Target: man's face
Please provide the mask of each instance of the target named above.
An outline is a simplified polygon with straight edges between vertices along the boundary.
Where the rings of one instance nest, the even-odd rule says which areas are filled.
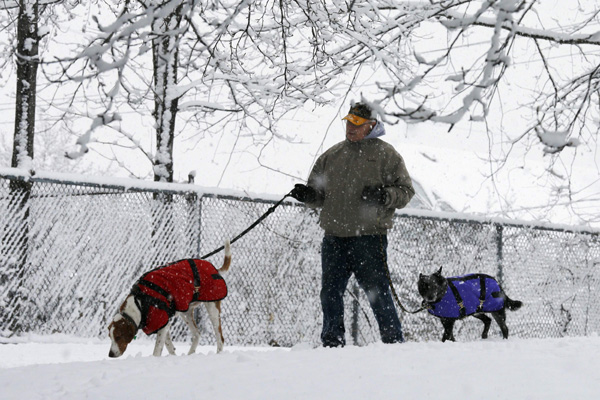
[[[347,120],[346,123],[346,137],[349,141],[354,142],[358,142],[365,138],[370,132],[375,125],[375,121],[369,121],[361,125],[355,125],[351,122]]]

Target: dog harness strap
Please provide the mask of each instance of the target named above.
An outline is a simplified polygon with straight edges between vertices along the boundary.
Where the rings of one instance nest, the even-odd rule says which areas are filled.
[[[194,286],[199,287],[201,282],[200,279],[200,277],[197,266],[194,259],[189,259],[187,260],[191,268],[193,274],[194,280]]]
[[[136,304],[141,312],[141,319],[138,328],[142,328],[146,326],[147,320],[146,320],[148,308],[148,304],[141,299],[146,295],[139,289],[137,282],[132,288],[131,293],[133,296]]]
[[[453,294],[460,309],[459,314],[460,318],[462,318],[466,316],[466,312],[464,304],[462,299],[458,290],[452,281],[452,280],[448,279],[448,284]]]
[[[483,310],[483,306],[485,302],[486,298],[486,276],[484,275],[479,275],[480,285],[480,289],[479,287],[480,293],[479,300],[479,304],[477,308],[477,312],[481,312]]]
[[[166,299],[168,300],[171,296],[170,293],[161,287],[154,283],[143,279],[139,279],[138,285],[140,284],[158,293]]]
[[[193,301],[198,301],[199,295],[200,295],[199,290],[201,285],[200,274],[199,274],[197,266],[194,259],[189,259],[187,260],[191,268],[193,274],[194,280],[194,288]]]
[[[139,280],[132,290],[133,295],[138,297],[146,309],[150,306],[160,309],[166,312],[170,317],[174,315],[176,311],[174,301],[171,300],[169,305],[168,299],[170,298],[170,294],[157,285],[151,282],[143,280]],[[141,284],[158,293],[165,297],[166,300],[159,299],[153,296],[148,294],[141,291],[138,284]],[[146,315],[147,311],[142,314]],[[143,326],[146,324],[141,324],[139,325]]]

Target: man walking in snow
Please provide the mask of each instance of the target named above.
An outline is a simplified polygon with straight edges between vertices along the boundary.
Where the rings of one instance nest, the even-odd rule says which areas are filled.
[[[310,174],[307,184],[296,184],[290,195],[313,208],[321,207],[320,225],[325,231],[322,247],[322,286],[320,295],[323,314],[323,327],[321,338],[324,347],[345,346],[344,309],[343,296],[350,277],[353,273],[358,283],[367,296],[379,327],[381,338],[384,343],[395,343],[403,341],[401,326],[392,298],[386,271],[387,255],[387,230],[392,227],[394,210],[406,206],[414,194],[411,180],[402,158],[391,145],[378,138],[386,133],[382,122],[377,120],[375,111],[366,103],[354,103],[346,117],[346,139],[332,147],[319,157]]]

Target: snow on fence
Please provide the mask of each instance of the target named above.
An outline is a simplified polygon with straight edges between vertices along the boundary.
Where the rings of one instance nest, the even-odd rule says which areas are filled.
[[[10,169],[0,171],[0,336],[61,333],[87,337],[104,337],[109,321],[135,281],[145,271],[176,260],[204,255],[240,233],[273,205],[273,200],[207,192],[198,186],[150,183],[131,180],[103,180],[59,175],[30,175]],[[430,273],[442,266],[446,275],[481,272],[497,276],[511,298],[524,301],[522,310],[508,313],[508,326],[515,337],[557,337],[600,333],[600,243],[597,232],[565,227],[536,226],[442,214],[408,211],[397,213],[394,227],[389,234],[389,265],[394,286],[405,307],[415,310],[421,304],[416,288],[419,273]],[[233,265],[226,277],[230,293],[223,303],[223,330],[228,344],[290,346],[300,342],[319,343],[321,316],[319,301],[320,277],[320,244],[322,236],[316,212],[294,202],[285,202],[268,218],[233,245]],[[352,282],[346,295],[346,324],[349,340],[361,345],[378,340],[378,330],[364,294]],[[400,312],[407,340],[440,340],[441,323],[424,312],[412,315]],[[455,326],[457,340],[474,340],[481,334],[481,322],[470,317]],[[204,330],[202,344],[214,343],[207,318],[201,308],[197,317]],[[187,330],[181,322],[174,323],[174,336],[179,340],[187,339]],[[222,262],[222,252],[209,259],[218,267]],[[500,334],[494,323],[491,332]]]

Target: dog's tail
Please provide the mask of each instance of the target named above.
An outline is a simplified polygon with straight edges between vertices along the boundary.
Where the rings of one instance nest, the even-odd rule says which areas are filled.
[[[513,300],[509,298],[505,294],[505,304],[507,308],[511,311],[515,311],[519,309],[520,309],[523,304],[522,302],[517,300]]]
[[[230,243],[229,239],[225,241],[224,249],[224,253],[225,253],[223,265],[218,271],[221,275],[222,274],[228,271],[231,264],[232,256]]]

